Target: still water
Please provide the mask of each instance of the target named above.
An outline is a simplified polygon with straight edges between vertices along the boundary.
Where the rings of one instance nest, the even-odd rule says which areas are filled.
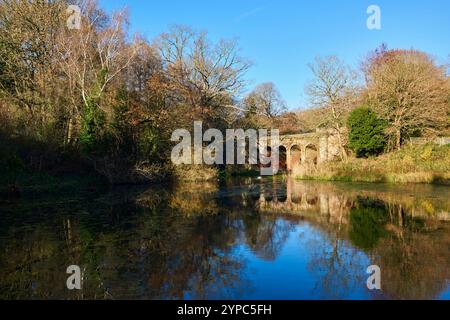
[[[404,186],[307,182],[276,178],[262,180],[248,179],[214,183],[182,184],[170,187],[118,188],[104,194],[77,194],[0,203],[0,299],[450,299],[450,188],[445,186],[409,185]],[[83,272],[83,288],[79,292],[66,289],[66,267],[79,264]],[[370,265],[380,265],[382,278],[382,291],[368,291],[366,282],[369,275],[365,272]]]

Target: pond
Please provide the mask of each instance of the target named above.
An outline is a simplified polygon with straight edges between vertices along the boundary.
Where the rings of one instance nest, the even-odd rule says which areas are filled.
[[[324,183],[277,178],[259,179],[249,178],[210,183],[184,183],[174,186],[120,187],[103,194],[89,192],[0,203],[0,299],[322,299],[450,299],[450,188],[445,186]],[[70,291],[66,288],[67,268],[71,265],[79,265],[83,273],[82,289]],[[379,265],[381,273],[381,290],[369,290],[367,286],[367,268],[372,265]]]

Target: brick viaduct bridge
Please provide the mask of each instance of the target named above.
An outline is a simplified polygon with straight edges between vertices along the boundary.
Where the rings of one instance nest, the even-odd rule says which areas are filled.
[[[311,133],[286,135],[280,136],[280,162],[281,168],[287,171],[287,173],[296,176],[302,176],[315,169],[317,165],[338,158],[340,153],[340,149],[337,136],[330,131],[318,129],[316,132]],[[432,143],[440,145],[450,144],[450,137],[441,137],[434,140],[430,140],[419,138],[411,138],[410,144],[419,144]],[[270,146],[270,142],[267,144]]]
[[[280,136],[280,166],[290,174],[295,175],[302,175],[306,174],[310,171],[315,169],[318,164],[335,159],[339,154],[339,146],[335,136],[326,131],[319,130],[312,133],[286,135]]]

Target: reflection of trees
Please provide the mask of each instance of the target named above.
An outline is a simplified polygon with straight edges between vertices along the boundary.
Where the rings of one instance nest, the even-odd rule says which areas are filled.
[[[250,288],[244,276],[245,260],[235,249],[243,242],[261,259],[270,260],[276,259],[289,234],[300,221],[307,221],[313,236],[308,242],[310,271],[318,278],[318,287],[325,297],[343,298],[358,286],[364,286],[367,276],[364,272],[369,264],[379,264],[383,273],[382,285],[385,296],[396,298],[434,298],[441,292],[450,276],[450,258],[448,252],[450,245],[450,226],[444,221],[449,202],[433,189],[397,192],[400,196],[396,199],[394,190],[377,192],[364,190],[356,191],[340,185],[294,182],[289,195],[281,182],[274,186],[273,181],[250,184],[245,180],[242,184],[224,185],[221,190],[215,185],[183,185],[172,189],[119,190],[95,199],[83,197],[17,204],[14,208],[2,205],[2,222],[0,226],[0,298],[92,298],[96,299],[113,298],[239,298],[239,293]],[[78,263],[85,272],[83,292],[70,292],[65,288],[66,266]],[[260,207],[261,193],[273,195],[271,204],[266,201],[264,210]],[[300,198],[299,204],[290,200]]]
[[[11,215],[21,212],[29,218],[16,220],[0,230],[3,237],[14,241],[0,242],[2,274],[0,280],[2,297],[17,298],[62,298],[85,299],[123,298],[176,299],[185,297],[198,298],[239,298],[239,293],[249,286],[241,275],[245,262],[242,256],[233,251],[242,235],[249,239],[250,246],[264,259],[274,259],[288,235],[290,226],[275,219],[267,219],[250,215],[257,201],[255,185],[246,186],[222,198],[218,204],[216,185],[182,185],[173,191],[152,189],[143,192],[139,188],[122,194],[119,189],[98,199],[65,201],[57,205],[49,204],[40,205],[41,211],[53,213],[35,218],[35,206],[16,208]],[[83,291],[70,293],[65,287],[66,276],[65,269],[70,264],[80,265],[84,272]]]
[[[173,209],[177,210],[188,216],[203,214],[216,214],[218,210],[216,202],[214,199],[215,194],[218,190],[218,186],[214,183],[207,183],[205,182],[201,184],[188,183],[177,186],[169,201],[169,206]]]
[[[346,297],[357,289],[364,280],[364,272],[367,265],[367,259],[365,255],[351,245],[347,239],[348,228],[345,217],[348,200],[343,197],[332,197],[335,208],[339,207],[339,210],[331,210],[328,222],[317,220],[312,224],[320,229],[319,233],[309,241],[311,257],[309,263],[309,268],[318,278],[316,290],[325,297],[337,299]],[[341,205],[337,205],[336,199],[342,199]]]
[[[53,289],[50,283],[49,279],[60,279],[66,281],[55,272],[63,264],[64,258],[60,255],[57,237],[52,233],[53,229],[48,226],[38,224],[31,230],[14,230],[14,236],[6,241],[1,239],[0,248],[0,299],[18,299],[31,297],[52,298]],[[2,239],[7,235],[2,233]],[[54,257],[54,259],[49,259],[49,257]],[[65,282],[61,282],[63,286]]]
[[[450,245],[450,228],[445,222],[441,222],[432,217],[428,219],[414,217],[406,211],[404,203],[390,203],[370,202],[360,199],[358,208],[352,210],[351,217],[350,237],[355,244],[364,249],[368,250],[375,259],[374,263],[382,267],[383,283],[383,292],[390,297],[400,299],[425,299],[436,298],[439,293],[446,288],[446,282],[450,277],[450,258],[448,249]]]
[[[31,212],[23,211],[31,217],[25,221],[16,221],[7,228],[2,229],[2,237],[13,241],[0,241],[1,271],[0,281],[2,298],[151,298],[181,298],[186,294],[196,298],[202,298],[214,296],[221,297],[226,293],[220,290],[226,287],[235,293],[243,283],[240,273],[243,263],[240,257],[231,253],[237,233],[236,224],[225,214],[210,216],[192,216],[192,211],[184,212],[184,207],[173,209],[164,206],[170,194],[154,190],[140,195],[131,202],[117,203],[111,206],[100,201],[91,203],[81,202],[55,208],[50,206],[42,210],[57,210],[58,218],[52,216],[42,217],[40,224],[36,224]],[[84,271],[84,283],[82,292],[69,292],[65,287],[66,276],[65,269],[70,264],[79,264]],[[202,195],[217,207],[216,202],[204,194]],[[197,195],[201,192],[195,189]]]
[[[446,228],[445,232],[441,231],[434,235],[426,234],[413,234],[408,232],[401,240],[395,235],[391,235],[382,241],[375,251],[378,256],[377,262],[382,266],[383,278],[383,289],[391,298],[412,299],[431,299],[436,298],[446,287],[447,282],[450,277],[450,259],[449,255],[450,241],[449,233],[450,229]]]
[[[376,262],[382,267],[384,287],[386,294],[393,298],[408,299],[434,299],[446,288],[447,282],[450,278],[450,257],[449,253],[450,243],[450,224],[432,219],[416,218],[408,214],[401,205],[387,204],[387,210],[389,218],[389,222],[386,228],[389,232],[387,236],[382,238],[378,246],[373,250],[376,257]]]
[[[288,222],[273,218],[268,217],[264,217],[260,215],[246,215],[243,219],[244,229],[247,245],[261,258],[267,260],[275,260],[287,239],[294,226]]]
[[[131,258],[137,261],[131,265],[145,265],[141,272],[137,269],[129,270],[131,274],[141,274],[141,279],[148,279],[148,283],[146,296],[153,298],[182,298],[187,291],[195,298],[204,298],[214,294],[214,288],[230,287],[237,287],[239,283],[239,271],[242,267],[242,262],[237,258],[230,255],[230,248],[234,243],[235,230],[226,220],[225,216],[216,216],[207,218],[199,217],[195,219],[183,218],[178,216],[164,218],[153,225],[147,225],[150,217],[146,217],[147,227],[139,237],[145,239],[137,242],[133,247],[137,248]],[[158,216],[153,216],[152,219],[162,219]]]
[[[388,218],[384,205],[370,200],[368,204],[358,205],[350,211],[350,224],[349,237],[353,244],[360,248],[367,250],[373,249],[377,245],[380,238],[387,234],[385,227]],[[360,199],[360,202],[365,200]]]
[[[258,210],[261,192],[267,195],[269,199],[273,199],[273,201],[278,201],[286,198],[286,192],[282,190],[277,190],[277,181],[273,179],[268,189],[260,185],[247,182],[244,186],[239,186],[239,194],[234,194],[221,200],[221,207],[227,208],[231,211],[235,211],[237,208],[241,211],[237,219],[242,220],[242,227],[246,243],[253,252],[259,257],[265,260],[275,260],[295,225],[286,221],[279,219],[275,216],[261,215]]]
[[[348,241],[338,238],[338,234],[330,234],[324,239],[324,234],[320,234],[310,241],[310,251],[311,257],[309,263],[309,268],[311,272],[317,276],[318,280],[316,286],[316,290],[324,297],[336,299],[341,299],[347,297],[364,283],[364,272],[367,267],[367,258],[361,252],[350,245]]]
[[[280,203],[266,198],[264,204],[264,214],[273,213],[284,217],[289,215],[291,219],[306,219],[310,225],[317,229],[321,233],[309,241],[311,258],[309,263],[310,269],[319,279],[317,289],[328,297],[340,298],[353,291],[355,283],[363,288],[367,276],[364,271],[371,264],[381,265],[383,277],[383,293],[388,297],[407,299],[435,298],[445,288],[450,277],[450,257],[448,249],[450,245],[450,226],[448,225],[450,205],[443,189],[426,186],[407,186],[396,189],[389,187],[378,192],[375,188],[357,191],[346,185],[297,182],[290,182],[291,199],[305,199],[319,195],[315,212],[311,212],[312,207],[297,205],[293,202]]]

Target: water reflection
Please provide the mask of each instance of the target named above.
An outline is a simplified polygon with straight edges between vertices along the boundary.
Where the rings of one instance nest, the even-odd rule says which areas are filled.
[[[448,187],[416,186],[358,185],[304,182],[276,179],[258,180],[247,179],[207,184],[181,184],[172,188],[118,189],[99,197],[81,195],[55,199],[41,199],[1,204],[0,245],[0,299],[132,299],[214,299],[218,298],[245,299],[384,299],[449,298],[450,292],[450,204]],[[84,277],[82,291],[70,292],[65,288],[66,277],[65,268],[72,263],[82,266]],[[371,263],[381,266],[383,291],[376,293],[367,291],[365,270]]]

